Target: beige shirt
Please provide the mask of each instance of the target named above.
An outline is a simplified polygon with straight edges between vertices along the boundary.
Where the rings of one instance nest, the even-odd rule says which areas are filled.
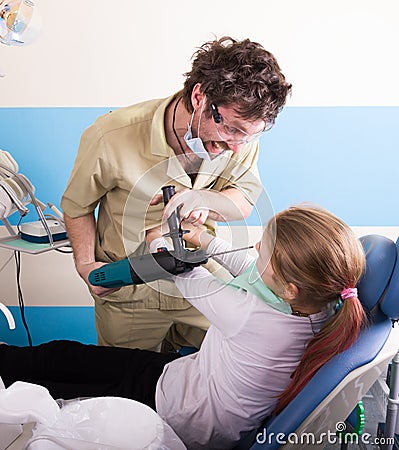
[[[247,144],[237,155],[230,151],[212,161],[203,161],[194,183],[183,169],[172,148],[167,144],[164,129],[164,121],[165,109],[175,96],[164,99],[153,100],[116,110],[98,118],[95,123],[84,131],[71,175],[62,199],[61,206],[65,213],[74,218],[93,212],[99,204],[95,253],[96,260],[108,262],[119,260],[131,254],[141,254],[148,251],[145,244],[145,231],[160,224],[163,205],[149,206],[150,200],[157,194],[162,193],[161,187],[174,184],[176,191],[184,189],[211,189],[219,191],[232,187],[240,189],[251,203],[255,203],[261,191],[261,186],[256,165],[258,153],[258,143]],[[111,301],[130,301],[135,299],[136,286],[128,286],[105,298]],[[144,307],[160,307],[159,296],[154,294],[153,298],[145,298]],[[170,308],[182,308],[181,300],[177,300]],[[176,290],[175,295],[180,297]],[[184,301],[184,307],[188,306]]]

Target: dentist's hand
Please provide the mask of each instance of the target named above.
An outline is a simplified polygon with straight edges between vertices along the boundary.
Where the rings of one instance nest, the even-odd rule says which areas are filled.
[[[251,213],[253,206],[246,198],[244,194],[237,188],[229,188],[219,192],[214,190],[186,190],[180,191],[173,196],[165,207],[163,212],[162,223],[166,222],[167,218],[178,208],[180,212],[180,219],[197,226],[204,224],[208,218],[220,222],[225,222],[245,219]],[[149,204],[154,205],[158,204],[163,200],[161,195],[156,195]]]
[[[77,264],[76,268],[78,272],[81,277],[85,282],[89,288],[91,292],[99,297],[103,297],[114,292],[118,291],[121,287],[115,288],[110,288],[99,286],[95,286],[90,283],[88,278],[90,273],[94,270],[106,264],[107,263],[96,261],[98,262],[83,263]]]
[[[206,221],[209,215],[209,197],[210,191],[196,190],[191,190],[187,189],[177,193],[170,199],[163,212],[162,222],[165,222],[174,211],[178,209],[180,214],[180,219],[187,224],[191,224],[195,226],[203,225]]]

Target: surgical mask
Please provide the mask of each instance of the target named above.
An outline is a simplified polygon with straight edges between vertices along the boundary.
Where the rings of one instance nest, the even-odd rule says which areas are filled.
[[[286,302],[275,294],[263,281],[256,267],[256,260],[249,267],[249,268],[240,275],[229,282],[228,285],[245,290],[252,293],[275,309],[287,314],[292,314],[292,310],[290,304]]]
[[[184,140],[189,148],[194,153],[200,158],[204,160],[211,161],[215,160],[215,159],[220,156],[225,152],[222,152],[213,158],[211,158],[209,154],[205,148],[202,140],[199,136],[200,124],[201,119],[203,110],[203,104],[200,113],[200,118],[198,124],[198,131],[197,133],[198,137],[194,138],[192,136],[192,124],[194,116],[195,111],[193,111],[190,122],[188,125],[188,130],[184,136]]]

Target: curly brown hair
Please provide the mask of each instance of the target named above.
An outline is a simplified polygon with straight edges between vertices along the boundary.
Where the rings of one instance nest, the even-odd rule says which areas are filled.
[[[201,83],[201,92],[207,96],[207,104],[209,108],[206,112],[207,116],[211,115],[210,104],[233,107],[237,114],[245,120],[255,121],[260,119],[272,125],[285,103],[292,86],[286,80],[274,56],[259,44],[248,39],[238,41],[230,37],[226,36],[218,40],[211,41],[204,44],[194,53],[193,58],[192,70],[184,74],[186,78],[182,92],[184,105],[189,112],[193,111],[191,96],[193,88],[197,83]]]

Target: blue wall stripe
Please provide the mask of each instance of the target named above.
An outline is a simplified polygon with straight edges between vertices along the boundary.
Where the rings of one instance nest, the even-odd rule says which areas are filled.
[[[283,209],[291,204],[306,201],[312,201],[329,209],[352,226],[399,226],[399,210],[398,206],[399,192],[399,107],[292,107],[283,110],[274,129],[262,137],[262,150],[259,162],[262,180],[276,211]]]
[[[317,202],[331,210],[353,226],[395,226],[399,224],[399,214],[396,206],[399,193],[398,171],[399,155],[397,148],[399,140],[399,107],[383,107],[286,107],[280,115],[275,127],[261,138],[261,152],[259,164],[264,187],[276,212],[292,204],[305,201]],[[21,172],[26,174],[35,185],[38,198],[58,205],[72,168],[82,131],[100,115],[108,112],[111,108],[74,107],[70,108],[0,108],[0,148],[10,151],[19,164]],[[251,225],[260,225],[259,220],[253,214],[247,223]]]
[[[75,340],[89,344],[95,344],[97,339],[95,326],[94,311],[94,307],[25,307],[25,317],[29,328],[33,343],[35,345],[57,339],[64,339]],[[15,330],[9,330],[5,317],[0,311],[0,340],[9,344],[21,346],[28,345],[28,339],[21,318],[20,312],[18,306],[9,307],[14,317],[16,325]]]

